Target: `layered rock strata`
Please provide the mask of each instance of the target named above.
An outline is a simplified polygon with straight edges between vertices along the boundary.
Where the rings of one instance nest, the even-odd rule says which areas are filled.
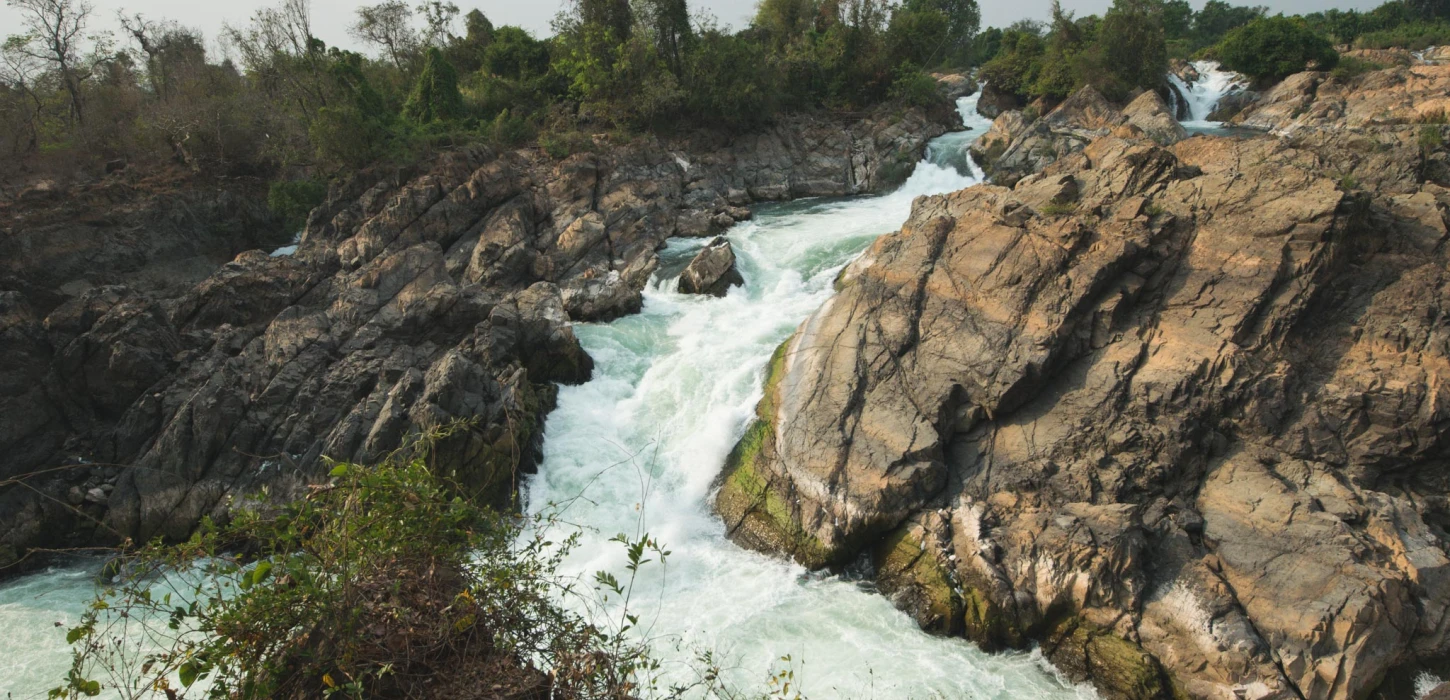
[[[986,185],[917,200],[902,231],[883,237],[842,273],[839,293],[803,324],[772,360],[757,420],[730,456],[716,504],[734,540],[749,547],[791,555],[813,569],[870,561],[878,585],[929,629],[968,636],[990,650],[1036,643],[1070,677],[1093,680],[1109,698],[1365,698],[1393,671],[1450,653],[1450,568],[1445,471],[1450,423],[1450,271],[1445,248],[1450,191],[1425,166],[1439,156],[1412,126],[1244,140],[1196,137],[1166,147],[1121,123],[1010,186]]]

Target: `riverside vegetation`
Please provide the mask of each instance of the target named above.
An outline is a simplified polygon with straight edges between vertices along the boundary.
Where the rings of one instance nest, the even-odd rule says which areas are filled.
[[[0,557],[7,566],[35,551],[148,542],[73,636],[81,651],[63,694],[99,691],[99,673],[165,692],[172,682],[247,696],[453,693],[444,666],[505,680],[509,692],[608,697],[650,692],[651,659],[624,627],[605,631],[555,606],[554,551],[506,518],[521,476],[539,460],[542,425],[560,384],[585,382],[593,369],[570,324],[635,313],[667,237],[718,235],[762,201],[888,191],[950,119],[929,68],[982,66],[1002,111],[986,158],[999,183],[920,201],[910,221],[841,273],[839,294],[772,358],[758,418],[730,458],[717,505],[738,541],[822,567],[869,559],[878,584],[928,627],[1000,649],[1039,641],[1061,669],[1115,697],[1364,697],[1383,681],[1444,651],[1441,491],[1426,468],[1444,451],[1436,367],[1442,363],[1446,161],[1443,119],[1422,109],[1444,91],[1444,69],[1422,66],[1328,74],[1342,44],[1369,50],[1434,41],[1445,17],[1443,2],[1393,1],[1376,10],[1283,18],[1225,4],[1116,0],[1107,14],[979,33],[973,2],[763,1],[751,27],[733,34],[691,15],[683,2],[574,2],[546,40],[503,26],[445,3],[363,7],[353,30],[378,56],[341,51],[312,35],[306,2],[290,0],[224,32],[238,61],[210,62],[196,32],[131,15],[123,24],[135,48],[82,44],[88,7],[65,0],[16,0],[34,26],[5,45],[6,245],[0,285],[0,447]],[[1184,139],[1156,93],[1171,57],[1216,56],[1269,87],[1235,122],[1300,134],[1295,141]],[[139,652],[110,642],[132,616],[165,620],[161,649]],[[391,458],[400,443],[453,423],[422,461]],[[666,552],[648,536],[623,537],[632,568]],[[303,230],[291,256],[255,252],[282,228]],[[857,335],[858,346],[801,342],[826,328]],[[1297,579],[1259,579],[1278,560],[1294,561]],[[85,171],[114,171],[98,182],[47,182]],[[629,587],[603,572],[594,584],[619,596]],[[1376,127],[1371,144],[1338,127]]]

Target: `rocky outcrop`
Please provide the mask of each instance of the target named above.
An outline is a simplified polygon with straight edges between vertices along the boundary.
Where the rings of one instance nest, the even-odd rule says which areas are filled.
[[[730,242],[721,236],[712,241],[695,256],[684,270],[679,279],[678,291],[687,294],[702,294],[720,297],[725,296],[731,286],[743,286],[744,280],[736,267],[736,258]]]
[[[191,174],[159,173],[146,178],[127,170],[97,180],[65,184],[46,180],[27,189],[13,202],[0,205],[0,289],[23,291],[40,314],[92,287],[119,284],[164,296],[177,296],[207,277],[216,268],[247,249],[279,247],[296,232],[282,231],[281,223],[265,206],[266,184],[246,178],[216,179]]]
[[[933,73],[932,77],[937,81],[940,92],[948,100],[955,101],[960,98],[975,94],[977,87],[977,82],[968,75],[959,73]]]
[[[1450,66],[1416,65],[1371,72],[1345,81],[1328,73],[1312,72],[1300,73],[1289,77],[1263,94],[1258,102],[1233,118],[1235,125],[1286,133],[1305,128],[1360,129],[1394,125],[1443,122],[1450,111]]]
[[[788,554],[811,567],[841,566],[868,555],[882,589],[930,629],[963,634],[990,649],[1038,643],[1060,669],[1116,698],[1365,698],[1393,668],[1450,653],[1450,567],[1444,463],[1450,452],[1450,323],[1446,245],[1450,190],[1423,177],[1434,154],[1417,144],[1418,127],[1303,133],[1294,139],[1197,137],[1167,147],[1120,127],[1009,186],[987,185],[918,200],[902,231],[882,238],[841,274],[840,293],[800,326],[772,361],[757,420],[730,456],[716,504],[733,539],[746,546]]]
[[[1085,86],[1040,119],[1032,121],[1018,111],[1004,112],[995,119],[992,128],[969,147],[975,161],[989,172],[995,182],[1008,185],[1027,175],[1041,171],[1058,160],[1079,152],[1095,139],[1122,127],[1145,134],[1165,145],[1181,140],[1186,134],[1156,93],[1146,91],[1120,112],[1091,86]]]
[[[994,87],[989,83],[984,83],[981,87],[981,94],[978,100],[977,107],[979,114],[988,118],[995,119],[1003,113],[1008,111],[1019,110],[1024,106],[1021,100],[1012,93]]]
[[[610,145],[556,161],[535,150],[501,152],[476,147],[444,154],[425,168],[359,175],[334,185],[326,201],[312,212],[295,255],[274,257],[258,250],[229,254],[199,275],[166,272],[192,265],[191,248],[180,247],[198,210],[147,204],[146,215],[126,219],[133,198],[95,204],[93,217],[126,224],[87,238],[65,210],[55,209],[47,224],[26,208],[4,240],[13,271],[0,288],[0,437],[0,567],[26,550],[187,535],[203,515],[223,516],[238,499],[263,491],[283,499],[326,474],[325,459],[373,461],[424,433],[445,432],[429,456],[435,469],[489,503],[508,505],[519,473],[532,467],[557,384],[585,381],[592,365],[572,333],[571,321],[608,319],[640,309],[642,289],[658,264],[657,251],[669,237],[723,228],[751,215],[744,205],[759,200],[881,191],[918,159],[928,139],[944,131],[953,114],[887,110],[854,122],[791,116],[766,131],[732,139],[712,132]],[[132,261],[117,272],[92,271],[88,261]],[[248,220],[218,202],[212,221]],[[178,235],[159,229],[175,217]],[[256,245],[241,235],[227,245]]]

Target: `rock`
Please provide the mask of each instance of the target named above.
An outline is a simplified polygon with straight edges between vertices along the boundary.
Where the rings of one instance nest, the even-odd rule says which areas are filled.
[[[679,292],[689,294],[706,294],[723,298],[730,287],[744,285],[744,279],[736,268],[736,259],[730,242],[722,237],[717,237],[696,255],[682,273],[679,280]]]
[[[1233,123],[1247,127],[1287,133],[1304,128],[1361,128],[1424,123],[1437,120],[1450,111],[1450,66],[1416,65],[1370,72],[1345,82],[1326,73],[1308,72],[1292,75],[1266,92],[1256,104],[1233,118]]]
[[[1186,60],[1176,58],[1170,60],[1169,67],[1169,72],[1178,78],[1183,82],[1189,84],[1195,83],[1200,79],[1201,75],[1195,66]]]
[[[960,98],[974,94],[977,89],[977,84],[970,76],[958,73],[946,74],[933,72],[932,77],[937,81],[939,90],[945,98],[954,102]]]
[[[1018,98],[1011,93],[995,88],[989,83],[984,83],[981,87],[981,95],[978,100],[977,109],[980,114],[988,118],[994,119],[1004,112],[1014,110],[1020,110],[1023,106]]]
[[[416,167],[353,174],[332,184],[325,201],[311,212],[294,255],[269,257],[277,222],[266,209],[264,182],[195,180],[168,190],[143,189],[125,175],[70,187],[0,208],[0,383],[0,482],[52,463],[75,467],[0,490],[0,557],[10,560],[28,549],[186,537],[205,515],[224,516],[235,502],[264,490],[272,499],[289,500],[326,475],[326,459],[374,462],[421,433],[455,426],[430,454],[430,464],[482,502],[510,508],[519,478],[540,459],[543,422],[561,384],[586,381],[593,368],[571,325],[637,312],[665,240],[697,226],[707,235],[749,218],[754,199],[883,191],[920,159],[925,143],[957,120],[952,111],[882,108],[862,119],[793,114],[752,135],[699,132],[610,144],[557,161],[536,150],[454,149]],[[84,518],[70,508],[71,487],[83,483]],[[78,465],[78,460],[130,466],[123,469]]]
[[[1127,122],[1143,130],[1148,136],[1161,145],[1170,145],[1186,138],[1188,134],[1173,115],[1155,91],[1145,91],[1123,108],[1122,113]]]
[[[993,130],[979,139],[986,139],[981,146],[973,144],[973,153],[984,153],[979,162],[985,161],[995,182],[1009,186],[1025,175],[1038,172],[1060,159],[1082,150],[1090,142],[1126,122],[1126,117],[1112,106],[1092,86],[1084,86],[1045,116],[1031,123],[1004,115],[1001,127],[995,121]],[[987,157],[999,148],[1002,140],[1009,136],[1013,139],[994,160]]]
[[[1425,180],[1418,126],[1300,130],[1291,138],[1192,138],[1164,148],[1135,127],[1118,124],[1010,186],[986,185],[917,200],[902,231],[883,237],[840,275],[839,294],[804,322],[773,359],[755,422],[729,457],[716,505],[733,540],[745,546],[788,555],[813,568],[844,566],[866,553],[876,564],[877,583],[928,629],[967,636],[989,649],[1035,644],[1071,678],[1090,678],[1107,697],[1365,698],[1390,671],[1450,653],[1450,554],[1436,524],[1446,516],[1443,458],[1450,441],[1450,379],[1436,369],[1450,364],[1450,263],[1446,252],[1450,191]],[[1043,122],[1031,139],[1114,122],[1086,95],[1065,118]]]
[[[109,499],[109,495],[103,490],[99,488],[92,488],[85,492],[85,502],[101,505],[105,505]]]

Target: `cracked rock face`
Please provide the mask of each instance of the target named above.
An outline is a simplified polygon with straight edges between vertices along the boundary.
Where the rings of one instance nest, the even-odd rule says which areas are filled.
[[[717,237],[696,255],[681,274],[679,282],[679,292],[690,294],[704,294],[720,297],[725,296],[730,287],[744,285],[743,277],[736,268],[736,258],[730,242],[722,237]]]
[[[203,231],[185,245],[120,234],[70,225],[65,200],[38,215],[25,209],[3,233],[0,304],[0,480],[62,464],[26,482],[34,488],[0,487],[0,567],[34,547],[62,547],[187,535],[204,515],[224,515],[235,500],[263,490],[285,499],[326,474],[325,458],[369,462],[388,454],[420,432],[462,423],[432,454],[433,468],[490,503],[508,505],[520,472],[531,468],[539,454],[543,422],[559,384],[585,381],[593,365],[572,334],[572,321],[605,320],[636,311],[666,238],[690,234],[701,219],[717,230],[751,215],[744,205],[759,199],[856,194],[884,189],[900,163],[913,164],[949,115],[912,110],[899,117],[885,112],[851,123],[805,117],[787,118],[768,131],[732,139],[701,132],[668,144],[651,138],[554,161],[533,150],[497,153],[480,147],[446,153],[424,168],[384,174],[363,172],[333,186],[326,202],[312,212],[296,254],[278,257],[205,245],[256,219],[255,208],[223,197],[188,224]],[[113,276],[80,273],[91,260],[122,256],[144,284],[118,286]],[[131,198],[91,204],[95,216],[130,223]],[[220,257],[200,274],[148,284],[173,269],[193,270],[207,256]]]
[[[1094,88],[1086,85],[1048,113],[1034,121],[1018,110],[1001,111],[995,118],[991,129],[970,146],[970,152],[977,163],[988,170],[996,182],[1009,185],[1024,177],[1041,171],[1058,160],[1079,152],[1095,139],[1113,133],[1130,137],[1145,135],[1162,145],[1170,145],[1185,138],[1187,134],[1155,92],[1144,92],[1119,111]]]
[[[918,200],[902,231],[881,238],[841,275],[841,292],[802,325],[773,361],[757,422],[732,454],[717,504],[735,541],[791,555],[812,567],[840,566],[868,555],[883,589],[930,629],[965,635],[990,649],[1037,643],[1071,677],[1093,680],[1108,697],[1365,698],[1395,669],[1450,653],[1450,560],[1445,543],[1447,435],[1450,431],[1450,271],[1445,250],[1450,191],[1421,177],[1434,155],[1415,145],[1415,126],[1362,134],[1308,132],[1295,139],[1194,138],[1166,147],[1131,131],[1099,136],[1010,187],[987,185]]]

